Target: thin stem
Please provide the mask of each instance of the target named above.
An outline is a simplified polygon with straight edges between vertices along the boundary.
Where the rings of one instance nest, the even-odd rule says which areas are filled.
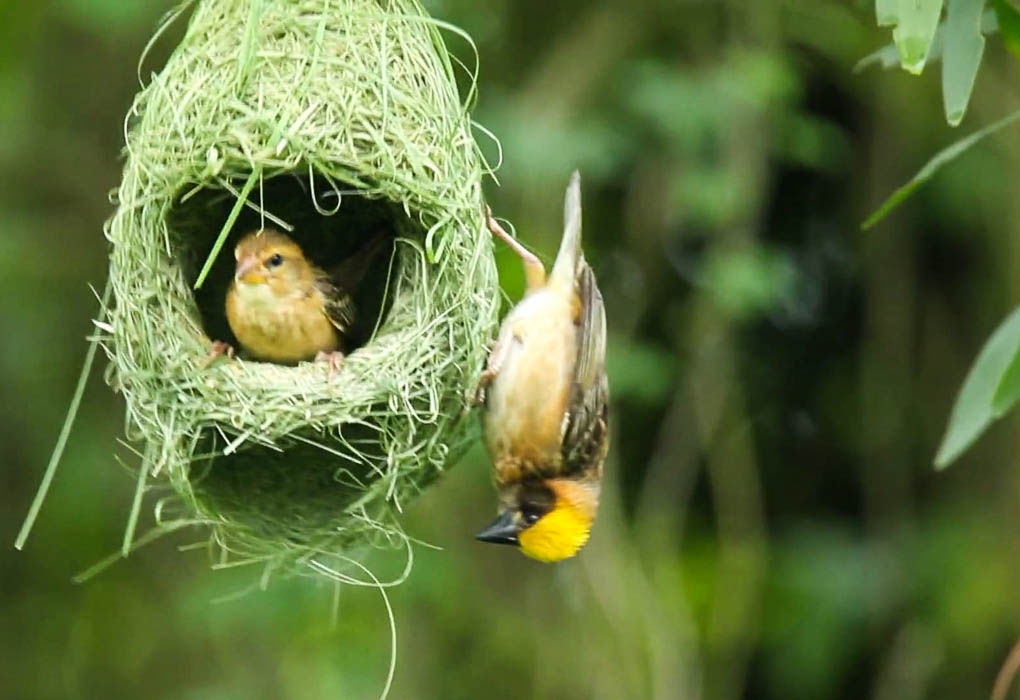
[[[53,480],[58,465],[62,457],[81,402],[94,361],[99,341],[93,338],[89,345],[79,378],[62,427],[42,480],[15,543],[15,549],[22,550],[26,542]],[[101,301],[101,306],[98,321],[103,322],[112,290],[112,284],[108,280]]]

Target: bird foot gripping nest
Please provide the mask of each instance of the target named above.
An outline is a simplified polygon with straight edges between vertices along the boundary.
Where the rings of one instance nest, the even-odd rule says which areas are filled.
[[[335,374],[340,368],[345,358],[344,352],[338,351],[332,351],[330,352],[320,351],[316,354],[315,361],[326,363],[327,367],[327,381],[331,383]]]
[[[232,360],[236,355],[236,351],[233,345],[223,341],[215,340],[211,344],[203,368],[207,367],[221,357],[225,357]]]

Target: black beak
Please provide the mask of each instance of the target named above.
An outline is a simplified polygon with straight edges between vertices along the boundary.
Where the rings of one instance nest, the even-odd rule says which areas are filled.
[[[517,545],[519,528],[512,511],[504,511],[498,518],[482,531],[476,535],[476,539],[483,542],[500,544]]]

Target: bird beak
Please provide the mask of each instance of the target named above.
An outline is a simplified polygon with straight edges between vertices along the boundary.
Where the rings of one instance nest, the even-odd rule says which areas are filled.
[[[254,256],[247,256],[238,260],[235,271],[235,281],[246,284],[257,284],[265,282],[265,277],[260,270],[261,265],[259,259]]]
[[[504,511],[498,518],[482,531],[476,535],[476,539],[483,542],[500,544],[519,545],[518,539],[519,525],[512,511]]]

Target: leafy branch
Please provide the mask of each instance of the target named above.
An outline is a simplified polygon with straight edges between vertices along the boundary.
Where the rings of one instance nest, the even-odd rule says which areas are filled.
[[[893,27],[893,43],[863,58],[855,67],[858,72],[876,64],[888,69],[897,66],[919,75],[927,65],[941,59],[943,103],[947,123],[954,127],[960,124],[966,114],[984,53],[985,35],[998,34],[1007,49],[1020,58],[1020,11],[1008,0],[977,0],[876,0],[876,18],[879,25]],[[1020,399],[1020,312],[1019,308],[1012,312],[986,342],[970,370],[953,407],[947,429],[935,458],[935,466],[942,470],[963,454],[992,423],[1011,409]],[[938,152],[906,183],[893,192],[862,224],[863,229],[871,229],[944,167],[983,140],[1020,119],[1018,110],[968,135]]]

